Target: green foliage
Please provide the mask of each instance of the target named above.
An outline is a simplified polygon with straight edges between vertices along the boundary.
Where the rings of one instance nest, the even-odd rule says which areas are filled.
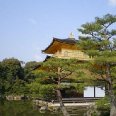
[[[62,59],[54,58],[50,58],[48,61],[44,62],[42,66],[46,69],[44,72],[45,75],[43,75],[43,78],[50,79],[50,83],[48,84],[53,83],[57,85],[58,83],[59,78],[60,80],[60,87],[63,88],[65,87],[65,85],[61,84],[65,82],[66,83],[73,83],[77,81],[82,79],[84,77],[85,73],[83,73],[80,69],[80,68],[82,65],[83,64],[77,61],[79,60],[73,59]]]
[[[50,84],[46,85],[42,85],[39,90],[39,94],[40,98],[42,98],[44,100],[50,101],[54,99],[56,99],[55,86]]]
[[[26,63],[24,68],[26,73],[30,72],[31,71],[40,65],[40,63],[35,61],[31,61]]]
[[[25,93],[27,90],[25,84],[24,77],[24,73],[23,69],[21,65],[21,63],[18,59],[12,58],[8,58],[10,59],[5,59],[1,62],[0,63],[0,90],[1,90],[3,94],[8,94],[6,95],[11,94],[16,94],[18,95],[25,94]]]
[[[89,65],[88,68],[90,71],[96,74],[104,80],[107,81],[106,79],[107,77],[106,72],[108,64],[110,67],[110,71],[112,79],[115,79],[115,71],[113,71],[114,67],[116,67],[116,30],[111,28],[116,26],[116,16],[110,15],[112,14],[108,14],[102,17],[103,18],[96,17],[94,22],[90,23],[83,24],[79,30],[83,35],[79,38],[79,42],[78,44],[83,50],[86,53],[91,57],[94,59],[92,60],[91,60]]]
[[[71,87],[72,85],[76,90],[77,92],[82,93],[83,93],[85,85],[81,83],[71,83]]]
[[[107,91],[108,94],[110,98],[110,102],[111,102],[115,102],[116,98],[115,99],[114,93],[116,93],[115,91],[116,85],[116,64],[116,28],[115,30],[116,24],[116,15],[107,14],[102,17],[103,18],[96,17],[94,22],[90,23],[83,24],[79,30],[82,34],[82,35],[79,39],[79,43],[78,43],[81,47],[85,53],[86,53],[91,57],[94,59],[89,62],[88,70],[89,69],[93,75],[98,75],[96,76],[95,76],[98,81],[98,79],[102,80],[107,83],[109,87]],[[98,105],[98,107],[99,107],[103,110],[103,108],[104,108],[108,107],[102,104],[105,104],[104,101],[100,101]],[[108,110],[108,113],[109,113],[109,110],[110,109],[106,109],[104,110]],[[112,103],[111,103],[111,107],[110,108],[112,108]],[[105,114],[102,114],[102,116],[104,115],[105,116]],[[99,85],[100,83],[102,87],[102,85],[100,82]],[[101,108],[100,106],[101,106],[103,107]],[[108,114],[108,116],[110,115]],[[116,108],[116,105],[115,106]]]
[[[5,76],[8,78],[6,79],[12,83],[12,81],[16,79],[16,78],[23,79],[24,77],[23,69],[22,69],[20,61],[18,59],[10,58],[9,59],[5,59],[2,61],[2,65],[5,70]]]
[[[55,85],[47,84],[41,84],[37,78],[35,81],[27,85],[29,89],[30,95],[35,98],[37,98],[35,97],[45,100],[49,101],[47,100],[55,99],[56,98],[55,94],[56,96],[55,91]]]
[[[30,83],[31,82],[35,79],[35,74],[34,76],[33,70],[39,66],[41,64],[39,62],[33,61],[29,61],[31,62],[27,62],[24,67],[25,80]]]
[[[27,89],[25,81],[18,79],[16,79],[14,83],[10,92],[11,93],[15,95],[24,95],[28,94],[28,87]]]
[[[76,67],[76,65],[75,65],[77,62],[77,60],[73,59],[63,59],[55,58],[51,58],[49,59],[41,65],[43,65],[43,67],[47,67],[48,71],[56,73],[58,69],[57,68],[59,67],[64,70],[67,71],[74,71]]]
[[[5,68],[3,66],[1,61],[0,64],[0,81],[2,81],[5,77]],[[2,83],[1,82],[1,84],[2,84]]]
[[[105,109],[109,110],[110,106],[110,102],[108,97],[106,97],[101,99],[97,101],[96,102],[97,108],[100,109]]]
[[[97,107],[97,109],[100,113],[100,116],[109,116],[110,114],[110,103],[109,98],[106,97],[102,99],[97,101],[96,103]]]
[[[36,78],[36,82],[40,83],[41,84],[53,84],[55,82],[52,80],[56,79],[56,76],[53,72],[49,72],[49,73],[43,70],[36,70],[38,71],[34,71],[34,73]]]
[[[42,63],[40,68],[39,70],[35,70],[34,72],[36,79],[31,83],[29,85],[30,90],[33,96],[36,95],[40,98],[42,99],[49,100],[56,98],[56,90],[58,89],[62,90],[69,89],[73,87],[73,89],[77,90],[77,92],[82,92],[82,91],[84,88],[84,83],[82,83],[82,81],[84,78],[85,73],[83,73],[80,69],[81,65],[83,64],[82,62],[78,62],[78,60],[74,59],[65,59],[51,58],[47,60],[48,61]],[[76,83],[79,81],[81,81],[81,83]]]
[[[37,82],[35,80],[33,83],[32,81],[29,85],[28,83],[27,86],[29,90],[29,95],[36,98],[37,97],[39,97],[39,90],[41,85]]]
[[[5,69],[3,67],[1,61],[0,63],[0,96],[2,96],[3,95],[5,91],[4,83],[5,79],[4,81],[5,73]]]

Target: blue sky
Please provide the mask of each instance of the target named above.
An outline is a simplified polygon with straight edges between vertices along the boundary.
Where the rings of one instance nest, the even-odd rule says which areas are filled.
[[[98,16],[100,17],[108,13],[110,13],[114,15],[116,15],[116,0],[0,0],[0,61],[4,59],[5,58],[9,58],[14,57],[26,62],[29,61],[43,61],[46,55],[41,53],[41,50],[45,49],[51,42],[53,37],[62,38],[66,38],[68,37],[70,32],[72,32],[77,39],[79,34],[76,28],[80,28],[81,25],[87,22],[90,22],[94,20],[94,17]]]

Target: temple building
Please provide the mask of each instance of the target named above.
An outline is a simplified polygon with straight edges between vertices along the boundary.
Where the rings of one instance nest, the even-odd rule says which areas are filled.
[[[77,46],[77,42],[79,42],[74,38],[73,38],[72,34],[68,37],[70,38],[64,39],[53,38],[53,40],[49,46],[44,50],[41,51],[44,53],[53,55],[51,56],[53,57],[66,59],[75,58],[79,60],[85,60],[87,61],[92,59],[88,56],[88,55],[81,51],[81,49]]]
[[[53,39],[50,45],[44,50],[42,50],[42,52],[52,57],[65,59],[69,59],[73,58],[74,59],[78,59],[80,61],[89,61],[93,59],[91,58],[86,54],[83,52],[82,51],[78,46],[78,40],[75,39],[72,33],[71,33],[69,37],[65,39],[53,38]],[[103,89],[93,86],[87,86],[84,91],[83,94],[80,94],[79,97],[104,97],[105,95],[105,93]]]

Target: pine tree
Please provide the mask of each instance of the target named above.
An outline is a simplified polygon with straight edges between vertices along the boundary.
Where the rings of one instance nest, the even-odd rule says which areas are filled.
[[[44,87],[46,92],[46,87],[47,87],[49,92],[50,89],[49,88],[53,88],[56,94],[56,98],[57,97],[60,104],[60,107],[62,112],[64,116],[70,116],[65,107],[64,106],[62,99],[62,95],[61,90],[64,88],[69,88],[73,86],[77,90],[81,92],[84,88],[84,85],[76,82],[82,79],[84,74],[79,70],[77,69],[80,69],[80,63],[78,60],[74,59],[64,59],[54,58],[50,58],[41,65],[40,69],[35,71],[35,74],[37,78],[36,79],[34,83],[36,82],[37,83],[38,81],[39,87],[39,88],[43,88]],[[31,88],[32,88],[34,84],[31,84]],[[53,92],[50,93],[53,94]],[[48,93],[47,96],[49,96]],[[40,92],[39,90],[38,92]],[[44,89],[43,90],[44,92]]]
[[[82,34],[79,38],[80,47],[82,48],[84,52],[88,54],[92,59],[90,62],[92,68],[89,70],[93,73],[98,75],[100,80],[101,79],[104,80],[108,85],[108,95],[110,98],[110,105],[111,103],[110,112],[110,116],[116,116],[116,99],[114,93],[115,84],[116,76],[116,28],[116,16],[114,16],[110,14],[107,14],[102,17],[103,18],[96,17],[94,22],[87,23],[82,25],[80,29],[78,29]]]

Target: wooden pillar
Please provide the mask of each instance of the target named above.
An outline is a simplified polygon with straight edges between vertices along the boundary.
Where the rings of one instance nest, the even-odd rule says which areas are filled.
[[[96,87],[94,85],[94,99],[96,96]]]

